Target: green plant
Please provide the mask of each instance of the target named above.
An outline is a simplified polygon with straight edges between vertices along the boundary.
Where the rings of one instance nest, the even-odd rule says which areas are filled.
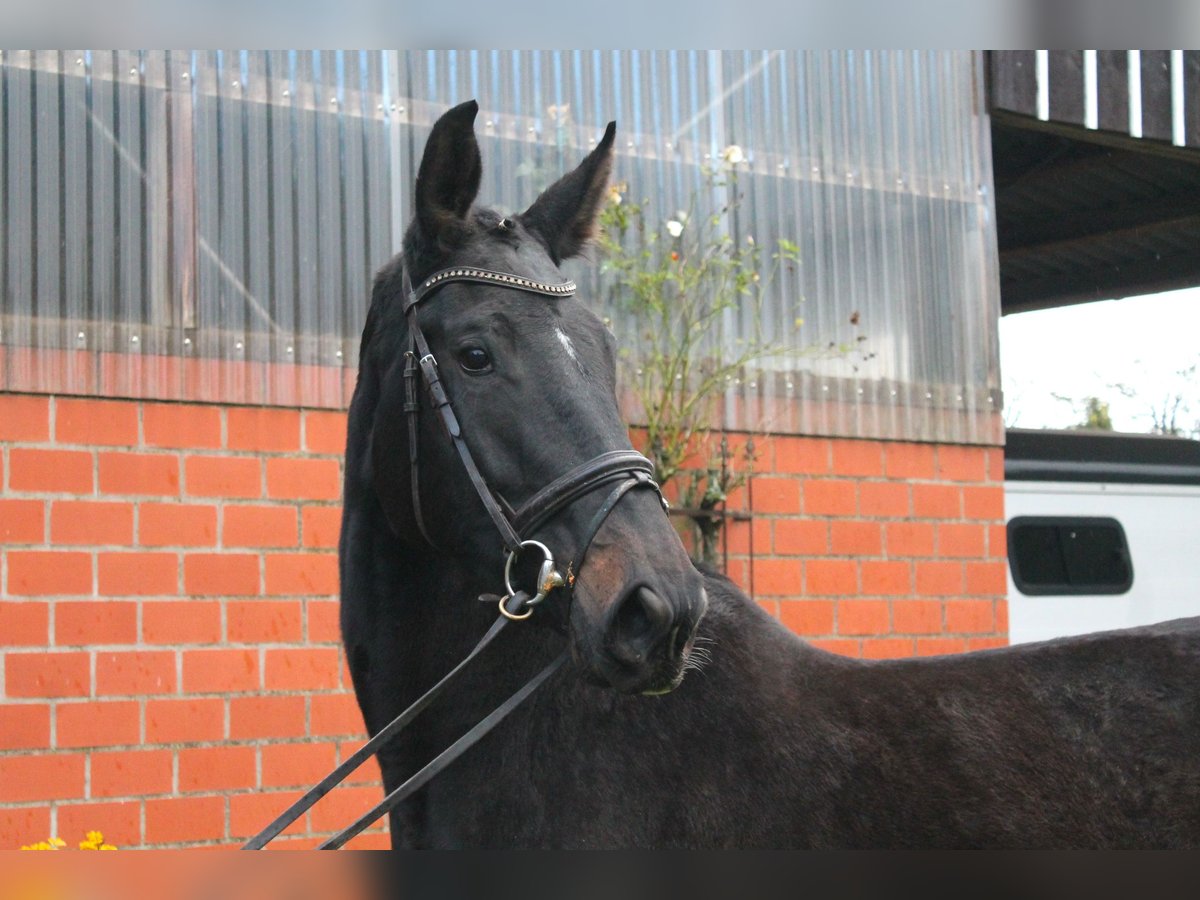
[[[779,238],[764,261],[764,251],[752,236],[736,238],[736,214],[740,201],[735,168],[742,158],[739,148],[729,147],[723,155],[725,166],[721,171],[705,171],[703,185],[691,195],[687,208],[662,221],[652,221],[648,202],[630,202],[624,185],[615,185],[600,219],[599,241],[613,305],[634,331],[634,345],[623,350],[624,375],[641,409],[646,435],[646,454],[654,463],[659,484],[675,484],[678,506],[688,513],[697,534],[698,557],[714,563],[722,519],[719,513],[729,493],[744,484],[754,469],[755,453],[752,439],[733,452],[724,437],[713,439],[717,405],[733,382],[774,356],[848,355],[866,339],[859,337],[853,345],[811,345],[804,349],[763,337],[760,312],[781,268],[795,268],[800,262],[800,247],[790,240]],[[735,316],[751,325],[750,334],[728,335],[727,325]],[[803,319],[796,317],[793,328],[802,328]]]

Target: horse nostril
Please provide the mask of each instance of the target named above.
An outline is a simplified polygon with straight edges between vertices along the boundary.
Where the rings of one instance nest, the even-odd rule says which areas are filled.
[[[670,633],[674,622],[674,611],[669,603],[648,587],[640,586],[626,595],[614,611],[609,631],[609,648],[615,655],[627,662],[636,662],[646,659],[661,640]]]

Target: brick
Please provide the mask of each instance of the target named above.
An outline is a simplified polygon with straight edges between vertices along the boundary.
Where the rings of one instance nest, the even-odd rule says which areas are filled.
[[[804,600],[785,600],[780,603],[780,619],[787,628],[800,635],[828,635],[834,633],[834,600]]]
[[[887,555],[891,557],[928,557],[933,555],[935,533],[933,524],[917,522],[888,522],[885,526],[885,536]]]
[[[905,561],[865,561],[861,564],[862,594],[869,596],[893,596],[912,593],[912,574],[910,564]]]
[[[972,652],[981,650],[998,649],[1008,646],[1008,641],[1006,637],[1002,636],[982,636],[980,637],[969,637],[967,640],[967,650]]]
[[[137,640],[137,604],[133,602],[102,599],[80,601],[61,601],[55,604],[55,645],[60,646],[88,646],[119,644],[135,644]]]
[[[1004,524],[987,526],[988,542],[988,556],[1003,560],[1007,560],[1007,529]]]
[[[748,555],[760,555],[771,550],[771,522],[769,518],[762,517],[749,521],[726,521],[722,530],[723,552],[739,556]],[[754,553],[750,554],[753,546]]]
[[[145,403],[142,409],[142,425],[145,445],[153,447],[199,449],[215,449],[220,447],[222,438],[221,411],[218,407],[168,403]]]
[[[843,596],[858,593],[858,567],[852,560],[814,560],[805,561],[805,594],[812,596]]]
[[[335,500],[341,497],[341,482],[338,461],[321,459],[268,458],[266,462],[267,495],[274,499],[294,499]]]
[[[227,547],[295,547],[299,544],[298,516],[296,506],[245,506],[225,505],[223,513],[222,544]]]
[[[922,656],[947,655],[961,653],[967,650],[967,640],[960,637],[919,637],[916,641],[916,655]]]
[[[142,603],[142,637],[144,642],[150,644],[192,644],[215,643],[221,641],[221,607],[218,601],[159,601]]]
[[[39,601],[7,602],[0,601],[0,646],[9,647],[25,646],[30,647],[46,647],[49,642],[49,604]]]
[[[173,752],[165,749],[126,750],[111,752],[91,752],[91,798],[104,798],[138,796],[170,793],[172,789],[173,773]]]
[[[890,630],[890,609],[887,601],[877,600],[843,599],[837,603],[837,632],[842,635],[878,635],[887,634]]]
[[[910,657],[914,654],[914,640],[910,638],[890,637],[886,638],[867,638],[862,641],[861,656],[865,659],[890,659]]]
[[[937,449],[937,478],[944,481],[956,481],[977,482],[984,481],[987,476],[987,458],[985,448],[972,446],[940,445]]]
[[[784,436],[778,436],[774,439],[775,471],[782,474],[826,474],[831,471],[830,464],[830,442],[826,439]]]
[[[226,445],[229,449],[259,452],[292,452],[300,449],[300,415],[299,410],[262,407],[232,407],[226,411]]]
[[[225,836],[225,798],[221,796],[199,796],[195,797],[177,797],[147,800],[145,804],[145,841],[149,844],[168,844],[210,840]],[[260,820],[264,823],[270,820]]]
[[[347,436],[347,415],[341,412],[307,411],[304,417],[304,448],[313,453],[342,455],[345,451]]]
[[[49,398],[44,396],[7,394],[0,394],[0,441],[13,442],[43,442],[49,440]]]
[[[131,695],[160,694],[174,692],[176,687],[175,653],[169,651],[136,651],[101,652],[96,654],[96,689],[98,695]]]
[[[85,757],[81,754],[39,754],[33,755],[0,756],[0,803],[16,803],[46,800],[75,798],[83,796],[85,780]],[[45,836],[30,837],[31,842],[41,839]]]
[[[273,738],[304,737],[306,733],[305,722],[305,697],[297,696],[265,696],[235,697],[230,700],[230,738],[234,740],[262,738]]]
[[[925,634],[934,635],[943,633],[943,613],[942,602],[938,600],[895,600],[892,605],[893,630],[900,634]]]
[[[928,518],[956,519],[962,516],[962,489],[952,485],[917,484],[912,486],[913,512],[917,517]]]
[[[138,544],[149,547],[210,547],[215,545],[217,532],[217,507],[210,505],[143,502],[138,506]]]
[[[183,690],[188,693],[222,693],[256,691],[260,684],[258,649],[222,649],[187,650],[183,652]]]
[[[102,830],[105,842],[120,848],[141,844],[141,803],[136,801],[109,801],[62,804],[57,805],[58,833],[70,842],[81,840],[90,830]]]
[[[877,482],[862,482],[859,486],[859,512],[863,517],[896,518],[909,516],[910,488],[908,484]]]
[[[45,541],[45,503],[35,500],[2,499],[0,503],[0,545],[27,544],[39,544]]]
[[[338,594],[339,586],[337,556],[331,553],[299,553],[295,554],[267,554],[265,560],[265,593],[272,595],[332,596]]]
[[[51,504],[50,531],[52,543],[59,545],[86,545],[93,546],[130,545],[133,539],[133,506],[126,503],[58,500]]]
[[[833,470],[834,474],[841,476],[878,476],[883,474],[883,446],[877,441],[840,439],[831,441]]]
[[[147,743],[181,743],[223,740],[225,733],[225,700],[214,698],[193,698],[189,699],[151,699],[146,702],[145,718],[146,738]]]
[[[307,614],[307,641],[311,643],[336,643],[341,641],[340,618],[340,603],[336,601],[308,600],[306,604]]]
[[[946,601],[945,620],[947,632],[965,634],[985,634],[993,631],[995,627],[995,620],[992,600],[964,600],[954,599]]]
[[[249,746],[221,746],[215,747],[181,749],[178,754],[179,775],[178,780],[178,789],[180,793],[223,791],[256,787],[257,777],[256,748]]]
[[[91,494],[94,488],[93,477],[94,462],[92,452],[79,451],[19,448],[14,447],[10,451],[9,485],[12,490],[51,493],[68,493],[76,495]]]
[[[987,468],[987,476],[989,481],[1001,483],[1005,481],[1004,470],[1004,452],[1003,448],[988,448],[986,452]]]
[[[810,645],[818,649],[843,656],[856,657],[860,656],[860,644],[859,640],[840,638],[821,638],[808,641]]]
[[[939,523],[937,527],[938,555],[944,558],[982,558],[985,554],[985,533],[983,525],[973,524],[961,524]]]
[[[957,562],[919,562],[915,564],[916,592],[921,595],[930,596],[943,596],[961,594],[963,587],[963,565]]]
[[[753,575],[755,594],[768,596],[777,595],[791,596],[799,593],[801,582],[802,566],[800,560],[767,558],[753,560]]]
[[[50,746],[50,706],[40,703],[11,704],[0,705],[0,750],[16,750],[25,749],[44,750]]]
[[[773,544],[774,552],[783,555],[823,555],[829,553],[829,523],[825,521],[790,519],[776,519],[773,524],[774,539]]]
[[[339,650],[335,648],[291,648],[287,649],[266,649],[265,654],[265,685],[267,690],[277,691],[294,690],[329,690],[338,688],[339,672]]]
[[[983,520],[1004,521],[1004,498],[1002,486],[968,486],[962,488],[963,511],[966,518]]]
[[[387,851],[391,849],[391,838],[387,832],[369,829],[357,835],[343,846],[347,849],[360,850]],[[373,827],[382,828],[382,824]]]
[[[150,495],[177,496],[180,490],[180,460],[174,454],[105,452],[101,451],[98,455],[99,488],[102,493],[128,495]]]
[[[15,596],[77,595],[92,593],[92,561],[90,553],[55,551],[13,551],[7,551],[7,582],[9,595]]]
[[[801,504],[800,481],[794,478],[764,476],[754,478],[750,488],[753,510],[757,513],[770,513],[795,514],[799,513]]]
[[[138,405],[132,402],[66,398],[58,397],[55,403],[55,440],[61,444],[78,444],[135,447],[138,443]]]
[[[136,745],[140,743],[140,703],[135,700],[122,701],[59,702],[56,709],[56,746],[60,748],[76,748]]]
[[[1009,606],[1007,597],[1001,597],[994,600],[995,631],[999,632],[1006,636],[1009,634]]]
[[[882,551],[882,528],[878,523],[861,521],[835,521],[830,524],[831,552],[835,555],[866,556],[878,556]]]
[[[319,781],[337,765],[337,746],[331,742],[308,743],[269,744],[262,747],[262,787],[306,787]]]
[[[260,592],[259,557],[253,554],[239,554],[191,553],[184,556],[184,592],[191,595],[212,595],[237,596],[256,595]]]
[[[254,835],[274,819],[303,794],[299,791],[273,791],[262,793],[235,794],[229,798],[229,806],[230,836],[236,838],[247,838]],[[299,834],[306,832],[305,817],[302,816],[283,831],[282,835]],[[341,827],[353,820],[347,819]],[[376,797],[378,803],[379,795],[377,790]]]
[[[0,845],[7,849],[16,849],[24,845],[35,843],[50,836],[50,806],[0,807]]]
[[[8,697],[17,698],[86,696],[90,693],[91,683],[89,654],[82,652],[18,653],[8,652],[5,656],[5,688]]]
[[[855,514],[857,505],[856,498],[855,482],[850,480],[828,480],[812,479],[804,483],[804,511],[808,515],[849,516]]]
[[[179,563],[176,553],[144,552],[99,552],[97,556],[99,594],[106,596],[138,596],[175,594],[178,590],[179,578]]]
[[[332,792],[316,804],[311,811],[312,829],[316,832],[336,832],[345,827],[345,823],[353,821],[373,807],[381,799],[379,788],[371,786],[343,787],[338,791]]]
[[[885,445],[885,470],[887,477],[907,480],[932,479],[935,474],[935,449],[933,445],[923,444],[890,442]]]
[[[230,601],[226,607],[228,640],[237,643],[300,643],[303,637],[303,626],[302,607],[300,601],[273,601],[256,599],[245,601]]]
[[[327,695],[314,695],[311,699],[311,733],[315,736],[360,736],[365,734],[365,725],[354,695],[350,693],[339,693]]]
[[[259,459],[246,457],[202,456],[187,456],[184,462],[184,470],[187,495],[194,496],[232,498],[256,498],[262,495],[262,464]]]
[[[338,506],[315,506],[307,505],[301,508],[301,526],[303,546],[313,548],[336,548],[339,540],[342,516],[342,508]]]

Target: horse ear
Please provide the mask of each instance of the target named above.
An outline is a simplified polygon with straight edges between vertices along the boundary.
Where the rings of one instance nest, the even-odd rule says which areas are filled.
[[[612,168],[615,122],[610,122],[601,141],[576,169],[546,189],[520,217],[526,228],[540,236],[545,242],[555,263],[578,254],[595,235],[596,218],[605,200],[605,194]]]
[[[473,126],[478,109],[477,101],[471,100],[449,110],[436,121],[429,136],[417,176],[415,194],[416,217],[424,238],[446,244],[453,244],[455,235],[462,231],[465,218],[478,192],[482,170],[481,160]]]

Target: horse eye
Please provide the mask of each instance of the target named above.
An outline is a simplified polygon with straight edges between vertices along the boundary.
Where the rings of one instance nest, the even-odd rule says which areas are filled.
[[[490,356],[483,348],[476,346],[469,346],[460,350],[457,355],[460,365],[469,372],[482,372],[489,368],[491,364]]]

